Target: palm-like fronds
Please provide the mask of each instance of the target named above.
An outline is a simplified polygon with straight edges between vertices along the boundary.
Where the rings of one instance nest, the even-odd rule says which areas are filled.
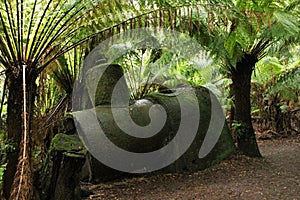
[[[214,38],[214,42],[211,43],[210,47],[215,55],[223,60],[224,64],[224,67],[232,71],[232,67],[234,68],[237,62],[241,61],[241,60],[245,54],[251,54],[259,59],[269,50],[269,46],[274,43],[278,44],[277,41],[285,42],[283,44],[289,44],[294,43],[295,39],[299,37],[300,25],[299,20],[299,12],[294,11],[298,9],[294,6],[290,6],[286,1],[250,1],[252,0],[246,1],[242,0],[240,1],[236,1],[234,10],[236,11],[232,17],[225,23],[230,23],[229,29],[219,28],[215,29],[211,34]]]
[[[142,11],[136,12],[134,16],[122,21],[115,21],[115,24],[100,30],[97,36],[104,39],[124,31],[136,28],[149,27],[159,27],[178,30],[182,32],[186,32],[198,38],[198,41],[216,55],[216,59],[221,58],[226,62],[227,67],[235,66],[238,61],[242,59],[244,53],[248,54],[253,50],[255,43],[257,46],[257,41],[265,40],[267,38],[273,41],[286,38],[290,40],[297,37],[299,30],[299,23],[297,20],[299,17],[299,12],[295,12],[297,4],[293,3],[289,5],[284,1],[270,1],[256,2],[250,1],[236,1],[235,5],[231,2],[220,2],[216,1],[206,2],[194,2],[170,3],[173,1],[154,1],[154,6]],[[148,5],[148,1],[141,1],[140,5]],[[265,46],[265,50],[269,46]]]
[[[104,26],[106,20],[99,20],[99,22],[93,25],[94,29],[98,31],[94,36],[104,41],[107,38],[124,31],[139,28],[157,27],[171,29],[192,34],[203,31],[203,27],[207,28],[208,31],[212,31],[218,26],[226,27],[231,25],[227,22],[235,11],[230,3],[209,3],[205,2],[203,3],[196,2],[192,3],[183,3],[160,7],[155,6],[148,8],[150,9],[135,11],[130,9],[130,14],[121,18],[112,20]],[[143,1],[139,3],[142,5]],[[95,17],[99,15],[94,15]]]
[[[56,63],[56,67],[52,70],[53,74],[51,75],[60,87],[70,96],[72,93],[73,88],[73,84],[76,78],[78,72],[83,62],[84,58],[84,51],[81,46],[80,48],[75,48],[67,54],[65,56],[61,56],[57,59]]]
[[[0,26],[3,30],[3,33],[0,38],[0,46],[1,50],[0,59],[1,63],[5,68],[16,67],[23,65],[25,65],[29,68],[34,68],[40,71],[48,65],[52,61],[73,45],[71,43],[75,34],[80,28],[80,24],[78,24],[78,19],[82,17],[82,13],[84,6],[81,2],[76,2],[72,5],[51,0],[46,3],[36,0],[34,2],[20,1],[13,2],[5,0],[0,3],[2,11],[0,15]]]

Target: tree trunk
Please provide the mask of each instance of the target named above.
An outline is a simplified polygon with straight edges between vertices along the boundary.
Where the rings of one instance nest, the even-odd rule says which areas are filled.
[[[287,104],[287,110],[282,110],[281,108],[280,99],[279,95],[275,95],[268,99],[269,100],[267,105],[263,105],[263,106],[267,106],[268,109],[266,110],[264,114],[267,119],[266,128],[271,130],[283,136],[289,135],[292,131],[292,127],[291,122],[292,114]]]
[[[8,112],[7,121],[7,126],[8,132],[7,139],[13,146],[13,150],[8,152],[7,153],[7,164],[6,169],[4,173],[3,182],[4,183],[3,190],[5,198],[8,200],[12,190],[12,185],[14,181],[17,169],[19,156],[22,154],[20,146],[21,141],[23,137],[23,117],[22,119],[23,111],[23,91],[22,84],[23,86],[22,74],[22,70],[15,71],[7,70],[6,75],[8,79],[8,89],[9,93],[8,97],[7,114]],[[35,76],[29,76],[27,71],[26,75],[26,79],[27,87],[26,85],[27,103],[28,128],[29,140],[30,138],[32,121],[33,115],[34,103],[36,92],[36,86],[35,79],[29,78]],[[31,150],[30,141],[28,141],[29,155],[29,160],[31,156]]]
[[[248,156],[253,157],[261,157],[258,147],[251,119],[251,103],[250,99],[251,85],[251,77],[254,65],[255,65],[256,61],[246,56],[238,63],[235,69],[232,73],[232,77],[234,97],[235,105],[235,115],[237,136],[238,147],[242,153]]]
[[[8,130],[7,141],[13,145],[13,150],[8,152],[7,153],[7,164],[6,169],[4,173],[3,182],[4,183],[3,190],[5,198],[8,199],[10,195],[11,187],[13,183],[14,176],[16,172],[18,162],[18,158],[20,149],[19,145],[21,141],[22,135],[22,97],[23,99],[22,92],[22,73],[19,73],[16,77],[12,72],[8,72],[6,75],[8,79],[8,90],[9,90],[7,110],[8,115],[7,116],[7,126]]]

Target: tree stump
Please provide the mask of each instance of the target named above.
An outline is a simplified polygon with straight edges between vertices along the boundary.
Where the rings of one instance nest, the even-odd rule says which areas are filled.
[[[80,199],[76,191],[79,187],[80,175],[81,169],[85,161],[86,150],[79,139],[78,135],[57,134],[52,140],[50,149],[44,162],[43,167],[41,171],[39,179],[40,200],[67,200]]]

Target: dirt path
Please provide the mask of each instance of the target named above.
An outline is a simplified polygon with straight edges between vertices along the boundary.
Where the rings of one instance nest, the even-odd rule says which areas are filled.
[[[262,141],[259,142],[261,152],[264,158],[260,159],[249,158],[238,154],[233,155],[230,159],[214,167],[196,173],[188,174],[170,174],[154,176],[146,178],[138,178],[128,179],[108,184],[91,185],[90,188],[95,194],[86,199],[103,199],[108,200],[112,199],[129,200],[159,200],[175,200],[199,199],[204,200],[247,199],[263,199],[270,200],[277,199],[300,200],[300,137],[292,139],[285,139]]]

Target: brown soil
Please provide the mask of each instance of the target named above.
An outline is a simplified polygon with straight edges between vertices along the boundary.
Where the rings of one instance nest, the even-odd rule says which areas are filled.
[[[95,185],[90,185],[89,189],[95,193],[86,199],[102,199],[109,200],[113,199],[128,200],[178,200],[199,199],[204,200],[247,199],[267,199],[265,200],[284,199],[295,200],[300,199],[300,136],[297,137],[263,141],[259,141],[260,150],[263,156],[261,159],[255,158],[249,158],[237,153],[227,160],[211,168],[196,173],[184,174],[172,174],[158,175],[149,177],[126,179],[110,183]]]

